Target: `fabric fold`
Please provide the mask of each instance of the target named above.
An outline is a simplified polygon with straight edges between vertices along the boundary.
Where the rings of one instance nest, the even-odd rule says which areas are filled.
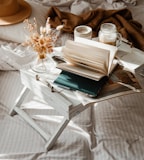
[[[77,15],[67,12],[60,11],[57,7],[51,7],[48,12],[47,16],[50,17],[50,22],[51,26],[55,28],[56,27],[59,25],[63,24],[64,26],[63,31],[69,33],[73,33],[75,27],[79,25],[86,25],[90,26],[93,30],[93,37],[94,37],[98,36],[99,28],[100,30],[100,25],[105,22],[112,23],[113,23],[117,26],[118,32],[120,32],[124,38],[133,43],[133,46],[140,49],[144,51],[144,33],[142,30],[142,25],[138,22],[133,19],[132,14],[129,9],[113,10],[107,10],[99,8],[95,10],[92,10],[80,15]]]

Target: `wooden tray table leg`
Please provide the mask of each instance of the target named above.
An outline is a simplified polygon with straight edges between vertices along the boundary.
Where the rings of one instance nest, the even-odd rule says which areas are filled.
[[[61,123],[56,131],[46,144],[45,147],[47,151],[50,150],[55,143],[58,138],[65,128],[69,122],[71,120],[69,120],[65,118],[64,117]]]

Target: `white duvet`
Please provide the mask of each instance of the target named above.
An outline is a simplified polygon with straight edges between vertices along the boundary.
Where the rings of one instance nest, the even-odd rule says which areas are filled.
[[[52,149],[47,152],[44,147],[46,143],[43,138],[22,119],[19,115],[11,116],[9,114],[10,109],[14,106],[15,102],[23,87],[20,80],[19,69],[30,65],[33,61],[36,55],[30,48],[24,48],[19,44],[1,40],[0,43],[0,159],[10,160],[8,159],[19,160],[129,160],[143,160],[144,144],[144,135],[143,137],[144,129],[144,93],[138,93],[117,98],[116,98],[98,103],[83,112],[74,118],[72,120],[58,139]],[[53,134],[54,131],[62,118],[51,106],[47,106],[44,102],[36,97],[32,94],[30,94],[25,102],[22,106],[46,132]],[[135,19],[141,22],[144,27],[144,0],[139,0],[135,6],[133,5],[125,4],[130,8]],[[46,4],[51,2],[58,3],[60,8],[66,11],[70,11],[70,7],[74,1],[59,1],[48,1],[44,0],[39,2]],[[66,34],[57,42],[60,47],[68,39],[72,39],[72,35]],[[106,6],[101,4],[102,0],[91,0],[92,8]]]

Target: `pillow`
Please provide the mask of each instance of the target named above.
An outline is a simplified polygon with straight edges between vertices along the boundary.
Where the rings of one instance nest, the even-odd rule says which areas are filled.
[[[0,26],[0,37],[1,39],[15,42],[20,43],[24,42],[26,39],[26,35],[27,35],[25,30],[24,29],[25,24],[22,22],[20,23],[19,23],[7,26]],[[33,20],[34,16],[36,18],[38,25],[38,29],[40,26],[44,26],[46,21],[47,15],[47,14],[49,7],[45,7],[41,5],[39,5],[33,2],[27,2],[31,5],[32,9],[32,13],[30,17],[28,18],[31,20]]]
[[[129,4],[136,5],[137,4],[137,0],[121,0],[124,2]]]
[[[102,8],[107,9],[118,9],[116,10],[120,9],[123,9],[128,7],[129,5],[130,4],[135,6],[137,4],[137,0],[107,0],[101,5],[103,5]]]
[[[61,6],[66,7],[67,5],[67,7],[71,5],[71,3],[75,1],[76,0],[30,0],[28,1],[36,2],[43,5],[50,6]]]
[[[127,5],[122,1],[108,0],[104,2],[103,2],[101,6],[101,8],[103,8],[109,10],[114,10],[112,9],[117,10],[127,8]]]
[[[74,14],[79,15],[81,14],[89,11],[93,9],[92,8],[89,2],[84,1],[80,0],[76,0],[76,1],[72,3],[70,12]]]
[[[89,3],[96,4],[100,4],[104,1],[100,0],[88,0]]]
[[[107,0],[107,2],[111,4],[115,2],[123,2],[129,4],[136,5],[137,4],[137,0]]]

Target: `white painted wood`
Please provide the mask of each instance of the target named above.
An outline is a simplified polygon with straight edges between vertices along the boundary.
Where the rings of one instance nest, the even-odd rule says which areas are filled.
[[[21,74],[22,79],[22,83],[30,89],[35,94],[39,97],[41,98],[55,109],[62,115],[66,117],[65,118],[69,119],[71,117],[70,114],[71,113],[70,111],[73,105],[73,103],[77,105],[78,104],[80,104],[80,101],[74,102],[72,102],[77,100],[73,98],[73,100],[70,98],[68,98],[64,95],[58,92],[52,92],[50,88],[42,83],[38,81],[36,81],[34,74],[35,73],[31,74],[30,73],[29,71],[22,71]]]
[[[21,78],[22,82],[25,86],[17,100],[14,107],[10,110],[10,115],[12,115],[16,112],[40,134],[47,142],[45,146],[46,150],[50,150],[69,122],[71,118],[75,116],[86,109],[86,108],[91,107],[94,103],[102,101],[114,97],[105,97],[96,99],[92,99],[88,98],[86,103],[82,105],[81,103],[82,103],[76,96],[74,93],[70,91],[64,90],[60,92],[52,92],[51,87],[41,82],[36,80],[36,73],[35,73],[30,70],[21,70],[20,72],[21,74]],[[62,121],[57,129],[50,139],[49,135],[43,131],[29,115],[23,110],[19,108],[29,91],[30,90],[35,94],[44,100],[55,109],[62,115],[64,116],[63,120]],[[85,96],[81,98],[85,98]]]
[[[9,113],[12,117],[15,113],[15,107],[18,106],[20,107],[25,98],[29,92],[30,90],[26,87],[24,87],[16,101],[14,105],[10,111]]]
[[[58,128],[48,142],[46,143],[45,148],[48,150],[50,150],[55,143],[58,138],[61,134],[69,122],[70,121],[64,118],[63,119]]]
[[[44,138],[47,142],[45,146],[46,150],[50,150],[69,122],[71,118],[78,114],[87,108],[87,107],[82,105],[79,100],[78,101],[72,93],[72,92],[69,94],[68,95],[66,91],[64,94],[61,92],[52,92],[51,88],[45,84],[41,82],[36,80],[35,75],[35,73],[33,73],[28,70],[21,70],[21,78],[22,82],[24,85],[25,86],[20,95],[16,101],[15,105],[10,112],[10,116],[11,115],[16,112],[17,113],[31,126]],[[33,119],[22,109],[20,107],[25,98],[29,91],[31,91],[36,95],[44,100],[55,109],[62,115],[65,117],[63,119],[59,126],[55,132],[51,137],[39,127]]]
[[[37,131],[46,141],[48,141],[50,137],[50,135],[49,135],[42,130],[30,116],[23,110],[17,107],[14,108],[14,109],[23,119]]]

